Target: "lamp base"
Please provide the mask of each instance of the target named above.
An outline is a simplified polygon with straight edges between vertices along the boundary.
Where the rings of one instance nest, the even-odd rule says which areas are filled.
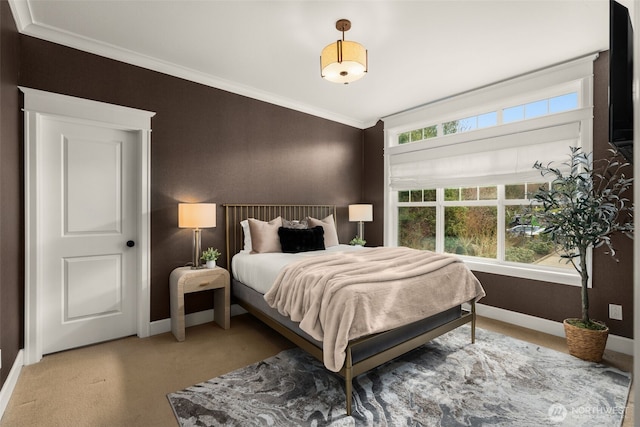
[[[200,264],[201,240],[201,231],[198,227],[193,230],[193,246],[192,261],[192,265],[191,269],[193,270],[205,268]]]

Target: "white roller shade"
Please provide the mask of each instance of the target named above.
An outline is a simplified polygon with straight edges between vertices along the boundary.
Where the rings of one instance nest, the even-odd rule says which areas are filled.
[[[534,162],[539,161],[545,164],[549,162],[562,162],[568,159],[570,146],[580,146],[580,121],[523,132],[470,141],[450,146],[443,146],[389,155],[391,189],[395,191],[422,189],[509,184],[524,182],[535,182],[541,180],[540,171],[533,169]]]

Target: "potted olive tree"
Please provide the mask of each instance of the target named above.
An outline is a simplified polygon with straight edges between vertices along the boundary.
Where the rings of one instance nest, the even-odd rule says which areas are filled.
[[[589,273],[587,267],[588,248],[598,248],[604,246],[611,256],[616,256],[610,237],[617,232],[632,238],[634,229],[633,220],[633,205],[626,196],[627,191],[631,188],[633,179],[626,177],[623,170],[629,163],[619,161],[616,151],[610,150],[610,157],[592,162],[592,154],[583,153],[580,148],[571,147],[570,159],[555,168],[553,163],[545,165],[537,161],[534,166],[550,184],[548,188],[542,185],[533,195],[533,201],[528,214],[531,220],[537,220],[544,229],[543,233],[549,235],[560,255],[576,269],[581,278],[582,318],[565,319],[564,324],[570,354],[583,359],[597,362],[601,361],[608,335],[608,327],[602,322],[590,319],[588,289]]]

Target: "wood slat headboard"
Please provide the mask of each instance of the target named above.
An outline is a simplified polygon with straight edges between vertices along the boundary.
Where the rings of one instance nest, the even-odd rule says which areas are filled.
[[[225,221],[227,268],[230,272],[231,264],[231,258],[243,249],[244,243],[244,238],[242,229],[240,222],[249,218],[254,218],[263,221],[269,221],[279,216],[289,220],[300,220],[309,216],[315,218],[322,219],[332,214],[336,222],[336,205],[288,205],[266,204],[224,204],[225,210]]]

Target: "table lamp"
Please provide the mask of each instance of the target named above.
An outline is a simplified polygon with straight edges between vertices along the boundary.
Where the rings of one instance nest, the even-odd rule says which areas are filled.
[[[354,204],[349,206],[349,222],[358,222],[358,237],[364,241],[364,222],[369,222],[373,221],[373,212],[371,204]]]
[[[216,227],[216,204],[212,203],[179,203],[178,208],[178,228],[193,228],[193,249],[192,258],[193,262],[192,269],[197,269],[202,268],[200,265],[201,239],[201,229]]]

